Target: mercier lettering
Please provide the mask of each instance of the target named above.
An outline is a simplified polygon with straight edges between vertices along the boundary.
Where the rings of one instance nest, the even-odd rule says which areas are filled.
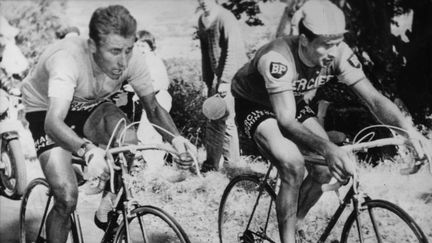
[[[273,116],[275,115],[271,112],[266,110],[255,110],[247,115],[244,121],[244,124],[245,132],[248,137],[252,137],[250,133],[250,131],[254,123],[262,117],[265,116]]]
[[[319,75],[315,78],[314,78],[307,80],[306,78],[298,79],[300,80],[295,80],[293,81],[294,91],[297,92],[303,92],[308,90],[315,89],[323,85],[331,80],[334,76],[335,75]]]

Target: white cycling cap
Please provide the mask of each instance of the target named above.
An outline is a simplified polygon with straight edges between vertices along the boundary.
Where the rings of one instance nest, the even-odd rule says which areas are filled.
[[[343,35],[346,31],[346,25],[345,18],[344,14],[340,8],[328,0],[308,0],[298,11],[302,11],[303,17],[303,22],[304,26],[317,35],[330,36],[334,36]]]

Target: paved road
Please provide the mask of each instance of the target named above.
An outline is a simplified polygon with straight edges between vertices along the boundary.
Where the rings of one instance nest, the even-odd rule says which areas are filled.
[[[20,201],[14,201],[0,196],[0,243],[12,243],[19,242],[19,221]],[[80,192],[78,206],[78,212],[80,216],[83,233],[85,242],[99,242],[103,232],[94,226],[93,219],[94,213],[98,205],[100,199],[100,195],[86,195]],[[35,162],[27,162],[28,181],[37,177],[43,177],[38,161]]]

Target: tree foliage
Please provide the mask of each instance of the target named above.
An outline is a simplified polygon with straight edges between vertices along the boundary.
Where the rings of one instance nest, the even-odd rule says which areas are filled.
[[[29,1],[24,4],[22,2],[12,3],[4,6],[4,13],[12,25],[18,28],[20,32],[16,38],[16,42],[32,65],[36,62],[37,58],[48,44],[52,42],[56,39],[55,32],[61,28],[67,22],[61,17],[65,15],[63,11],[67,0],[53,1],[55,0],[32,0],[34,1]]]

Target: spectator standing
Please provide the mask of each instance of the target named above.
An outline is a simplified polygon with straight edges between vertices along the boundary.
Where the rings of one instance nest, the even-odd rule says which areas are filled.
[[[218,170],[222,155],[227,162],[233,162],[239,160],[239,143],[237,129],[234,120],[235,115],[234,110],[234,101],[231,92],[231,80],[236,72],[247,60],[244,44],[241,34],[241,30],[233,14],[219,5],[216,0],[197,0],[203,12],[198,20],[198,36],[200,40],[202,59],[202,70],[203,80],[206,84],[208,89],[208,96],[218,95],[223,98],[227,105],[228,116],[215,120],[209,120],[206,125],[205,146],[207,153],[207,158],[203,164],[202,171]]]

